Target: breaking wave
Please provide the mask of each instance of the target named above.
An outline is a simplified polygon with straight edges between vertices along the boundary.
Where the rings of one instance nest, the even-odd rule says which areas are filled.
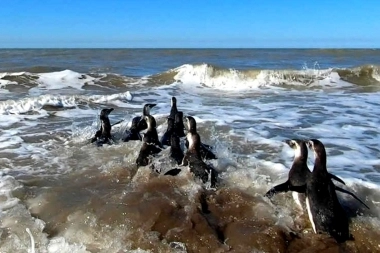
[[[206,87],[224,90],[242,90],[273,86],[319,87],[338,87],[350,85],[358,85],[363,86],[380,84],[380,66],[372,65],[365,65],[353,68],[338,68],[320,69],[317,65],[312,68],[305,67],[299,70],[283,69],[276,70],[254,69],[239,70],[230,68],[222,68],[204,63],[206,64],[186,64],[167,71],[148,76],[136,77],[130,77],[112,73],[95,74],[93,73],[83,74],[70,70],[66,70],[55,72],[44,73],[14,72],[0,73],[0,89],[4,91],[13,85],[21,85],[28,89],[35,88],[43,90],[56,90],[70,88],[80,90],[85,89],[86,85],[99,86],[104,88],[131,87],[135,85],[150,85],[157,86],[178,83],[185,85],[201,85]]]
[[[320,86],[339,86],[352,84],[359,85],[369,85],[380,84],[379,66],[367,65],[355,68],[347,69],[337,69],[333,68],[329,69],[305,68],[301,70],[258,70],[260,69],[244,70],[229,69],[219,68],[208,64],[194,65],[187,64],[171,70],[168,73],[175,73],[173,80],[186,84],[198,83],[211,88],[236,90],[234,89],[248,89],[269,86],[301,86],[305,87]]]
[[[17,114],[25,114],[38,112],[42,109],[50,110],[49,108],[57,109],[58,108],[73,108],[82,105],[93,104],[112,103],[116,104],[125,103],[132,100],[132,95],[128,90],[127,92],[108,95],[95,95],[87,96],[83,95],[67,96],[47,95],[43,95],[36,97],[26,98],[18,100],[8,100],[0,102],[0,115]]]

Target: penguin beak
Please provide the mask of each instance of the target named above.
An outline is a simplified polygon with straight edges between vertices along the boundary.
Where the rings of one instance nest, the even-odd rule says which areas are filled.
[[[284,142],[288,145],[290,146],[291,140],[287,139],[282,141]]]
[[[149,107],[152,108],[156,106],[158,104],[148,104]]]

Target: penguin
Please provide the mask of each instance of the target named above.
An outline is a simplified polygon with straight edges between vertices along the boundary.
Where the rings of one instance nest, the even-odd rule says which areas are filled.
[[[217,173],[215,169],[211,166],[207,164],[202,160],[201,153],[201,139],[199,135],[196,131],[196,125],[195,120],[192,116],[188,116],[184,119],[186,119],[189,131],[186,137],[189,144],[188,149],[185,154],[181,165],[190,167],[190,172],[194,174],[194,176],[200,179],[204,183],[208,182],[210,177],[211,187],[215,187],[217,182]]]
[[[145,121],[147,125],[147,132],[144,134],[142,147],[141,148],[139,152],[138,158],[136,159],[136,163],[138,167],[141,166],[145,166],[149,164],[150,162],[150,157],[157,154],[162,150],[162,146],[160,142],[159,141],[157,132],[156,127],[156,122],[154,117],[150,115],[147,115],[140,119]]]
[[[111,144],[112,137],[111,135],[111,131],[112,125],[111,127],[110,121],[108,117],[110,113],[115,109],[112,108],[106,108],[101,110],[100,117],[101,125],[100,129],[96,132],[94,137],[91,139],[91,143],[92,143],[96,142],[98,146],[102,146],[104,144]]]
[[[171,109],[170,113],[169,118],[175,119],[175,115],[178,111],[177,106],[177,101],[176,97],[173,96],[171,99]]]
[[[212,147],[208,145],[201,142],[200,142],[199,146],[200,144],[199,150],[201,159],[207,160],[216,159],[217,159],[217,156],[211,151]],[[196,128],[196,122],[194,118],[190,116],[184,118],[186,119],[188,126],[188,133],[194,134],[198,134]],[[185,145],[188,149],[189,147],[189,138],[186,138],[185,143]]]
[[[183,113],[182,111],[178,111],[175,115],[174,124],[174,131],[175,133],[179,138],[184,137],[186,136],[184,132],[185,126],[184,128],[183,119]]]
[[[167,119],[167,129],[166,131],[161,138],[161,143],[162,145],[171,146],[171,137],[174,133],[174,119],[169,117]]]
[[[144,105],[143,110],[143,114],[144,115],[135,117],[132,119],[132,123],[130,129],[126,131],[127,135],[122,139],[125,143],[126,142],[133,140],[138,140],[142,141],[142,138],[140,132],[146,129],[147,129],[147,124],[143,118],[145,116],[151,115],[150,114],[150,109],[157,105],[155,104],[149,104],[149,103]]]
[[[309,218],[315,233],[327,233],[334,238],[335,238],[338,243],[346,242],[345,241],[353,238],[349,231],[349,223],[347,215],[339,202],[338,198],[335,191],[335,187],[327,170],[326,163],[326,152],[323,144],[318,139],[312,139],[307,142],[309,148],[314,151],[315,162],[314,163],[314,168],[306,182],[306,204]]]
[[[301,186],[305,184],[307,176],[311,173],[307,165],[308,151],[305,141],[298,139],[294,139],[292,140],[285,140],[285,143],[289,145],[294,151],[294,158],[293,163],[290,170],[288,174],[288,180],[284,183],[278,185],[270,189],[265,195],[265,196],[270,198],[274,195],[279,192],[286,192],[292,189],[293,186],[298,187],[296,186]],[[329,173],[330,177],[334,179],[343,184],[345,184],[345,182],[339,178],[334,175]]]
[[[307,165],[308,149],[305,141],[298,139],[291,140],[284,140],[290,147],[294,149],[294,158],[293,163],[289,172],[287,181],[272,188],[263,196],[270,198],[273,197],[276,193],[282,192],[293,191],[292,194],[295,201],[300,208],[303,209],[300,199],[303,199],[299,195],[297,191],[301,187],[306,184],[307,178],[311,173]],[[368,206],[362,201],[352,193],[334,185],[336,190],[350,195],[356,199],[368,208]],[[328,173],[329,178],[341,183],[345,185],[344,181],[338,177],[330,173]]]

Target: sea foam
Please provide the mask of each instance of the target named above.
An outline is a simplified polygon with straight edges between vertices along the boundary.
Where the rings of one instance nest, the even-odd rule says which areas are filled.
[[[250,70],[220,69],[208,64],[194,65],[186,64],[170,71],[176,72],[174,79],[184,85],[195,85],[224,90],[237,90],[235,91],[254,89],[267,86],[279,86],[286,85],[310,87],[316,86],[327,87],[336,87],[347,86],[351,85],[340,80],[339,74],[331,69],[326,69],[322,70],[318,69],[290,70]]]

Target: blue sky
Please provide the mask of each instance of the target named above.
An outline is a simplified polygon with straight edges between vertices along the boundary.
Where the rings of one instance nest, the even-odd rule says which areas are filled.
[[[313,47],[322,48],[335,47],[342,48],[351,47],[380,48],[380,1],[376,0],[308,0],[195,0],[187,1],[175,0],[110,0],[106,1],[94,0],[3,0],[0,6],[0,48],[66,47],[71,48],[81,47],[122,48],[163,48],[199,48],[206,47],[231,48]]]

